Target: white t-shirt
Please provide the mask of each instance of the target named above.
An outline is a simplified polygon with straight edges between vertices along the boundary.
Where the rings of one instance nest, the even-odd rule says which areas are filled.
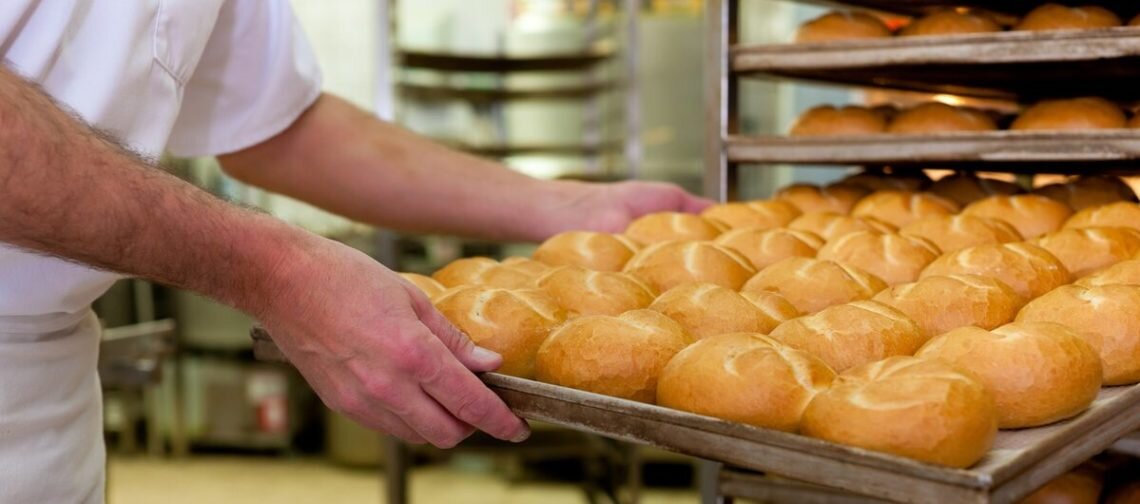
[[[37,84],[88,123],[115,136],[135,151],[155,158],[165,149],[179,155],[207,155],[233,152],[271,138],[291,124],[320,93],[319,69],[286,0],[5,0],[0,7],[0,54],[9,68]],[[0,244],[0,502],[102,502],[103,465],[98,384],[95,369],[99,335],[88,308],[119,276]]]

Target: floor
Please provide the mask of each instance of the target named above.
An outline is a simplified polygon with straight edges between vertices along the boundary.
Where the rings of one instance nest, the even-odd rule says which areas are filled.
[[[341,467],[319,459],[288,459],[264,457],[210,455],[196,456],[181,460],[113,456],[109,462],[108,479],[109,491],[108,504],[146,504],[161,502],[166,504],[235,503],[287,504],[320,502],[381,503],[381,484],[375,471]],[[577,486],[568,484],[532,483],[510,483],[492,474],[443,466],[431,466],[414,470],[411,480],[411,503],[513,504],[583,504],[587,501]],[[700,502],[695,491],[665,490],[648,490],[642,500],[642,504],[692,504]]]

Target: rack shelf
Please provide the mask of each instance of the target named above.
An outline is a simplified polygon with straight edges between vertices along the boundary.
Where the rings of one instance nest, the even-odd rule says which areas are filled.
[[[1022,14],[1046,2],[1042,0],[906,0],[809,0],[803,3],[810,3],[834,7],[838,6],[857,7],[904,14],[920,14],[934,9],[948,7],[976,7],[1004,13]],[[1085,2],[1104,6],[1126,16],[1136,14],[1138,7],[1133,0],[1101,0]]]

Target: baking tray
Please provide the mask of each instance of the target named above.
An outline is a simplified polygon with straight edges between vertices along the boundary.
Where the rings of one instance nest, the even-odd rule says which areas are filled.
[[[851,6],[905,14],[919,14],[939,8],[952,7],[978,7],[1002,13],[1022,14],[1045,3],[1045,0],[808,0],[803,3],[810,3],[833,7],[840,6]],[[1134,0],[1100,0],[1093,2],[1082,2],[1100,5],[1116,11],[1127,19],[1139,10]]]
[[[1036,99],[1040,97],[1099,95],[1124,100],[1140,99],[1140,87],[1135,84],[1140,76],[1140,27],[1121,27],[1092,30],[1035,32],[1010,32],[948,36],[908,37],[809,44],[789,44],[735,47],[730,52],[731,70],[741,75],[755,74],[805,79],[833,83],[998,98]]]
[[[1046,171],[1061,172],[1068,170],[1084,171],[1092,164],[1132,168],[1140,165],[1140,130],[1098,130],[1094,131],[1064,132],[1000,131],[976,133],[949,133],[926,135],[896,135],[892,134],[816,137],[761,136],[757,137],[729,136],[725,141],[726,158],[734,163],[847,165],[866,164],[898,165],[909,164],[947,166],[959,164],[996,163],[1027,164],[1036,172]]]
[[[493,373],[481,377],[519,416],[620,440],[659,447],[736,466],[868,496],[911,503],[967,503],[1012,502],[1099,453],[1140,427],[1140,386],[1104,388],[1088,411],[1070,420],[1043,428],[1000,432],[991,453],[974,467],[966,470],[939,467],[902,458],[782,432],[773,431],[655,406]],[[263,331],[253,330],[255,356],[262,359],[282,360],[282,356]]]

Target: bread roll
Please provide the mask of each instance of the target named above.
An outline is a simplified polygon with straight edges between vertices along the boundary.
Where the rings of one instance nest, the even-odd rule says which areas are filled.
[[[552,270],[537,279],[537,287],[552,297],[571,317],[583,315],[619,315],[627,311],[646,308],[655,299],[656,293],[648,286],[631,275],[617,272],[598,272],[575,266],[563,266]]]
[[[1026,242],[1016,242],[997,245],[983,245],[967,248],[942,256],[929,265],[921,274],[921,278],[961,274],[972,274],[992,277],[1006,284],[1024,298],[1028,300],[1034,299],[1070,281],[1070,274],[1061,261],[1044,249]]]
[[[444,286],[435,280],[427,276],[414,273],[400,273],[400,276],[409,282],[428,297],[430,299],[447,290]]]
[[[678,212],[660,212],[643,216],[633,221],[626,229],[625,235],[638,243],[646,245],[669,241],[684,240],[710,240],[718,236],[727,229],[723,224],[709,220],[697,215]]]
[[[617,317],[605,316],[586,316],[571,320],[554,330],[538,350],[537,357],[536,376],[539,381],[641,402],[653,403],[656,397],[658,380],[666,364],[679,352],[693,342],[692,338],[676,322],[656,312],[648,310],[634,310]]]
[[[963,215],[1001,220],[1013,225],[1024,238],[1030,239],[1059,229],[1072,214],[1072,210],[1066,205],[1037,194],[1026,194],[1007,196],[993,196],[968,205],[962,212]]]
[[[851,215],[857,217],[872,217],[888,223],[896,227],[901,227],[927,217],[951,215],[958,212],[959,206],[954,202],[929,193],[919,193],[900,191],[878,191],[861,200],[853,209]]]
[[[499,353],[503,358],[503,365],[496,371],[506,374],[526,378],[534,377],[536,352],[551,330],[566,319],[566,312],[544,292],[536,289],[512,290],[481,286],[470,286],[450,290],[438,296],[434,301],[436,308],[453,324],[464,333],[477,345]]]
[[[1110,386],[1131,384],[1140,382],[1140,287],[1129,285],[1110,285],[1091,287],[1068,285],[1059,288],[1027,304],[1018,314],[1016,322],[1053,322],[1068,326],[1088,341],[1099,353],[1103,362],[1104,384]]]
[[[888,359],[850,370],[839,376],[829,389],[817,395],[805,412],[802,425],[803,434],[829,441],[892,454],[934,464],[958,468],[970,467],[989,451],[997,432],[997,413],[992,394],[975,378],[940,361],[905,357],[893,357]]]
[[[1095,228],[1069,228],[1050,233],[1036,239],[1032,243],[1044,248],[1061,260],[1074,277],[1082,277],[1125,260],[1131,259],[1140,249],[1140,232],[1130,228],[1112,227],[1097,227]]]
[[[1089,5],[1081,7],[1069,7],[1053,3],[1040,6],[1029,13],[1013,29],[1023,31],[1066,30],[1106,28],[1121,26],[1123,21],[1114,13],[1102,7]]]
[[[434,273],[431,278],[448,288],[470,285],[482,285],[507,289],[525,289],[534,287],[535,275],[523,268],[502,264],[492,259],[484,257],[475,257],[456,260]]]
[[[1081,466],[1076,469],[1066,473],[1054,479],[1025,498],[1018,504],[1099,504],[1104,483],[1103,476],[1096,471],[1086,466]],[[1105,500],[1106,504],[1126,504],[1124,503],[1114,503],[1111,499]],[[1136,504],[1140,499],[1133,501],[1124,501],[1130,504]]]
[[[789,258],[766,268],[746,282],[741,290],[748,292],[770,291],[780,294],[793,304],[800,313],[809,314],[818,312],[828,307],[849,302],[868,299],[887,287],[883,280],[863,270],[837,262],[807,258]]]
[[[930,186],[932,181],[924,171],[918,170],[898,171],[890,173],[883,173],[868,171],[863,171],[846,177],[836,183],[842,185],[852,185],[865,188],[869,191],[897,190],[914,192],[921,191]]]
[[[1137,27],[1135,26],[1140,26],[1140,15],[1137,15],[1130,20],[1129,25],[1130,26]]]
[[[809,232],[819,236],[826,241],[832,241],[852,232],[863,231],[875,231],[885,233],[895,232],[897,228],[873,217],[853,217],[832,213],[818,212],[816,213],[806,213],[787,225],[789,229],[800,231]]]
[[[758,200],[754,201],[718,204],[710,207],[700,214],[705,219],[719,223],[729,229],[754,228],[772,228],[781,227],[789,223],[801,214],[797,208],[789,203],[775,200],[769,201]]]
[[[891,37],[893,32],[877,17],[861,12],[854,12],[834,11],[821,16],[802,25],[797,32],[796,43],[816,43],[849,40],[884,38]]]
[[[980,177],[970,173],[960,172],[942,178],[936,181],[929,187],[928,192],[932,193],[955,202],[962,206],[966,205],[993,195],[1011,195],[1021,193],[1021,188],[1013,183],[990,178]]]
[[[1135,129],[1140,128],[1140,114],[1133,112],[1131,119],[1130,117],[1127,124],[1127,128],[1131,129]]]
[[[1022,237],[1012,225],[1000,220],[968,215],[952,215],[926,218],[907,225],[900,229],[899,234],[925,239],[937,246],[944,254],[978,245],[1007,243],[1021,241]]]
[[[1119,202],[1099,207],[1087,208],[1076,213],[1064,223],[1064,228],[1107,227],[1125,227],[1140,230],[1140,204],[1128,202]]]
[[[530,258],[520,257],[509,257],[502,260],[500,264],[525,273],[534,277],[538,277],[547,272],[551,269],[550,265],[544,263]]]
[[[819,186],[808,184],[795,184],[778,190],[773,199],[790,203],[803,213],[820,212],[833,212],[839,214],[848,214],[857,202],[869,193],[867,189],[853,185],[844,185],[836,184],[825,186]]]
[[[915,106],[902,112],[891,121],[887,128],[887,133],[898,134],[914,134],[919,135],[952,132],[967,132],[992,131],[998,129],[995,120],[984,112],[975,109],[964,107],[956,107],[938,102],[930,102]]]
[[[538,247],[533,255],[534,259],[553,266],[577,266],[598,271],[620,271],[640,247],[627,236],[585,231],[569,231],[557,235],[547,240]]]
[[[702,339],[720,334],[739,332],[767,333],[781,323],[799,315],[794,306],[777,294],[768,292],[764,298],[755,298],[758,304],[735,291],[713,284],[690,283],[679,285],[662,294],[648,308],[663,314],[677,322],[696,339]]]
[[[682,283],[697,282],[705,282],[719,285],[732,289],[738,289],[757,272],[748,259],[734,251],[711,242],[695,241],[675,241],[655,244],[637,253],[625,267],[625,272],[630,273],[645,282],[657,292],[663,292]]]
[[[1136,202],[1137,196],[1128,184],[1118,177],[1089,175],[1078,177],[1063,183],[1051,184],[1037,188],[1033,192],[1066,204],[1073,209],[1079,211],[1084,209],[1123,201]]]
[[[1039,322],[1007,324],[991,331],[975,327],[963,327],[934,338],[917,353],[918,357],[940,359],[958,368],[968,370],[978,377],[993,395],[997,406],[999,428],[1012,429],[1040,426],[1066,419],[1083,412],[1096,398],[1101,386],[1102,370],[1099,356],[1093,347],[1069,328],[1058,324]]]
[[[820,249],[817,255],[819,259],[834,261],[859,268],[872,274],[883,280],[889,286],[915,281],[923,269],[941,255],[941,251],[934,245],[923,238],[881,233],[870,231],[861,231],[849,234],[828,243]]]
[[[716,239],[715,243],[736,251],[748,259],[755,268],[759,270],[789,257],[814,257],[818,249],[824,245],[824,240],[813,233],[783,228],[770,229],[756,228],[743,228],[727,232]]]
[[[875,301],[858,301],[850,303],[833,306],[811,315],[794,319],[779,325],[770,334],[772,338],[791,347],[817,356],[835,371],[841,373],[849,369],[894,356],[913,355],[926,340],[917,324],[900,311]]]
[[[884,133],[887,126],[887,119],[881,114],[864,107],[852,106],[847,106],[840,108],[830,105],[824,105],[810,109],[800,116],[789,132],[792,137],[871,135]]]
[[[1012,289],[1000,281],[990,277],[975,275],[950,275],[946,276],[928,276],[914,283],[899,285],[881,292],[872,299],[899,310],[916,322],[927,339],[961,327],[976,326],[987,330],[996,328],[1013,320],[1026,301]]]
[[[1104,500],[1104,504],[1135,504],[1140,503],[1140,480],[1126,483],[1113,489]]]
[[[1085,97],[1073,99],[1045,100],[1037,103],[1026,110],[1015,119],[1011,126],[1012,130],[1047,130],[1056,131],[1069,130],[1078,131],[1100,129],[1118,129],[1126,127],[1127,118],[1120,107],[1102,98]]]
[[[1108,285],[1135,285],[1140,286],[1140,260],[1134,259],[1120,262],[1112,266],[1082,278],[1075,283],[1078,285],[1089,287]]]
[[[982,13],[974,11],[962,11],[954,9],[938,10],[912,22],[900,31],[900,36],[928,36],[999,32],[1002,31],[1002,26],[991,17]]]

